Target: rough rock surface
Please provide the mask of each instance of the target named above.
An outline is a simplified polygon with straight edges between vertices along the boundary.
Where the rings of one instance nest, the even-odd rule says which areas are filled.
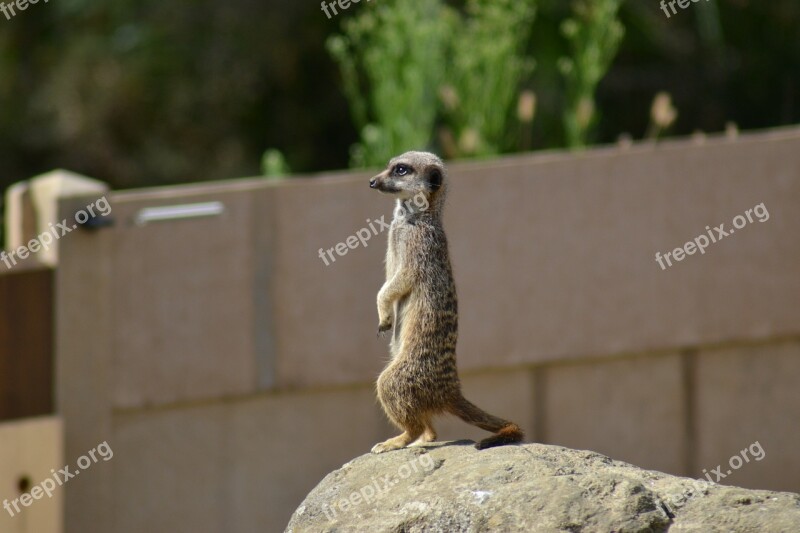
[[[405,449],[378,455],[368,454],[357,458],[325,477],[294,513],[286,531],[293,533],[320,532],[555,532],[713,532],[800,533],[800,495],[730,487],[644,470],[596,453],[540,444],[501,447],[478,452],[467,440]]]

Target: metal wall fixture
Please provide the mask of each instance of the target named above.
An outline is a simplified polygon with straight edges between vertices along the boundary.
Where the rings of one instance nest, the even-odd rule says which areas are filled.
[[[224,213],[225,207],[221,201],[157,207],[150,207],[141,209],[137,214],[135,218],[136,225],[143,226],[150,223],[177,220],[218,216]]]

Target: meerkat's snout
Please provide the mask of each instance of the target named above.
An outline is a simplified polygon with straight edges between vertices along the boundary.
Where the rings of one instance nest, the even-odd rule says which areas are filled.
[[[385,172],[381,172],[383,173],[377,175],[370,179],[369,184],[371,189],[376,189],[381,190],[382,184],[385,179]]]
[[[369,182],[370,188],[375,189],[381,192],[390,194],[395,193],[400,193],[402,190],[393,173],[390,168],[373,177]]]

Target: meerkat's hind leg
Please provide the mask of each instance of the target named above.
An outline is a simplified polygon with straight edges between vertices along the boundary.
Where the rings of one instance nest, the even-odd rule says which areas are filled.
[[[405,448],[419,438],[423,434],[423,429],[421,426],[411,431],[407,430],[399,436],[391,438],[381,443],[376,444],[371,450],[372,453],[380,453]]]
[[[437,440],[437,434],[433,426],[429,420],[425,425],[425,429],[418,439],[411,446],[417,446],[426,444]]]
[[[393,450],[399,450],[407,446],[416,440],[420,436],[406,431],[402,434],[379,443],[372,447],[372,453],[378,453],[389,452]]]

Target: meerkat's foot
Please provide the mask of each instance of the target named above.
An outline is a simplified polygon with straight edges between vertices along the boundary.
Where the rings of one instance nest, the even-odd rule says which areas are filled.
[[[411,444],[411,446],[419,446],[428,443],[436,441],[437,437],[436,431],[434,430],[432,426],[428,426],[420,437]]]
[[[420,435],[412,435],[405,431],[404,433],[396,437],[387,440],[381,443],[376,444],[371,450],[372,453],[380,453],[405,448],[416,439]]]

